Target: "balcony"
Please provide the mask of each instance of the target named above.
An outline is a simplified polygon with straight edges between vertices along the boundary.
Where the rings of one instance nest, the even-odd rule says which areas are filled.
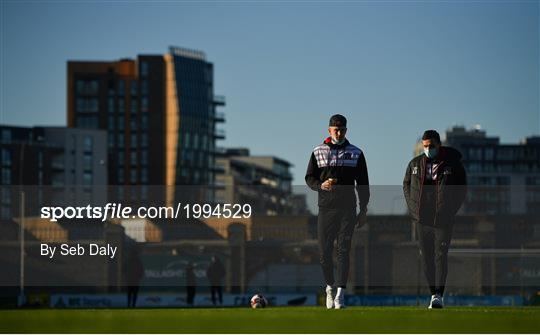
[[[209,184],[209,188],[216,190],[221,190],[225,189],[227,185],[222,181],[215,181],[211,184]]]
[[[214,121],[217,122],[225,122],[225,113],[221,112],[217,112],[217,110],[214,114]]]
[[[224,174],[225,172],[225,167],[219,164],[215,164],[211,166],[211,170],[215,172],[216,173]]]
[[[225,155],[227,150],[225,149],[227,148],[221,147],[215,147],[213,151],[215,153],[213,154],[220,155]]]
[[[65,169],[65,167],[63,157],[59,158],[61,159],[56,159],[52,160],[51,165],[51,169],[56,171],[60,170],[60,171]]]
[[[214,138],[220,140],[224,140],[225,138],[225,131],[222,129],[215,129],[214,134],[213,133]]]
[[[213,102],[214,105],[217,106],[225,106],[226,102],[225,96],[218,95],[214,95]]]

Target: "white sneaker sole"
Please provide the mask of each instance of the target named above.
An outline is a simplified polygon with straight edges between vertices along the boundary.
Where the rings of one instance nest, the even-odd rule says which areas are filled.
[[[329,295],[327,292],[326,304],[326,308],[329,309],[333,309],[334,307],[334,301],[333,292]]]

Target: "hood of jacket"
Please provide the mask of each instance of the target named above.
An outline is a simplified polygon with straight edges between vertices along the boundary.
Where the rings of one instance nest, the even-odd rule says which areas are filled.
[[[445,146],[441,146],[440,149],[439,155],[437,157],[438,160],[445,161],[459,161],[462,159],[462,155],[459,151],[452,147]]]

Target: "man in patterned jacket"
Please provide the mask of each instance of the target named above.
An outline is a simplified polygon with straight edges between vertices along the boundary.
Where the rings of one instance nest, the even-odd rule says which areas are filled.
[[[347,281],[349,269],[349,254],[354,227],[364,225],[370,193],[367,167],[363,152],[357,147],[349,143],[345,136],[347,129],[347,121],[344,116],[337,114],[330,118],[328,131],[330,135],[324,142],[313,150],[308,166],[305,178],[307,185],[313,190],[318,192],[318,202],[319,210],[317,227],[321,266],[326,283],[326,308],[344,308],[344,292]],[[336,276],[334,276],[333,252],[335,239],[337,239],[337,257]],[[360,209],[357,215],[357,204]],[[358,194],[358,200],[355,193],[355,189]]]

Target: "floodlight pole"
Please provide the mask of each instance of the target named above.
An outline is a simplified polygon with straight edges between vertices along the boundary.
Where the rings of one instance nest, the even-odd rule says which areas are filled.
[[[25,193],[21,191],[20,196],[21,196],[20,203],[20,229],[19,233],[20,239],[20,281],[19,306],[25,305],[24,282],[24,277],[25,263],[24,252],[25,248],[24,244],[25,240],[24,236],[25,232],[24,230],[25,222],[25,209],[24,211],[25,203]]]
[[[24,268],[25,270],[24,261],[24,242],[25,211],[25,194],[23,190],[23,175],[22,177],[23,172],[24,156],[25,143],[23,141],[20,148],[19,178],[20,202],[20,213],[19,224],[20,228],[19,232],[20,244],[20,284],[19,282],[20,289],[18,303],[19,307],[25,305],[26,301],[24,291]]]

